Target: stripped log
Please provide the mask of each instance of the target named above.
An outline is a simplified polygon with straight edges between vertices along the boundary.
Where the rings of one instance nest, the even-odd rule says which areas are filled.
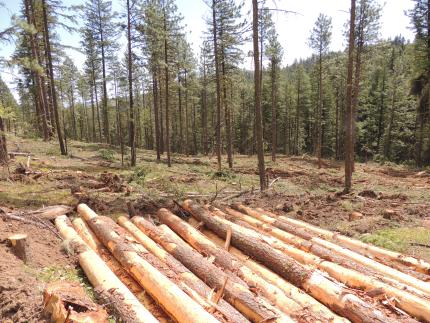
[[[254,261],[238,249],[234,247],[230,247],[229,252],[241,260],[245,265],[265,279],[279,288],[287,295],[296,302],[303,308],[305,313],[308,308],[325,322],[342,323],[350,322],[348,320],[335,314],[326,307],[300,289],[291,284],[267,268]],[[202,232],[207,238],[219,247],[223,247],[224,241],[211,231],[206,229],[202,230]],[[195,220],[191,219],[189,223],[194,223]]]
[[[184,208],[200,221],[204,222],[207,227],[221,237],[225,239],[228,227],[231,226],[232,232],[232,244],[239,249],[251,257],[262,263],[296,286],[307,291],[314,297],[329,307],[336,312],[354,322],[397,322],[398,320],[392,317],[387,316],[379,310],[373,308],[374,306],[365,302],[346,288],[341,285],[326,278],[316,271],[308,268],[299,263],[279,250],[274,249],[264,240],[262,236],[255,232],[238,226],[228,221],[212,215],[199,205],[187,199],[183,204]]]
[[[420,290],[430,296],[430,284],[392,268],[362,255],[351,250],[346,249],[326,240],[316,237],[308,237],[309,241],[317,244],[331,251],[336,254],[352,260],[357,263],[373,270],[381,275],[387,276],[400,282]],[[282,226],[281,221],[276,222],[272,221],[269,217],[259,214],[259,212],[245,206],[238,204],[236,208],[252,216],[259,217],[263,221],[270,222],[274,226],[287,229],[284,231],[293,230],[293,228],[287,228],[287,226]],[[290,234],[290,239],[301,239]]]
[[[211,287],[220,291],[228,274],[223,271],[211,263],[187,244],[165,225],[158,226],[158,227],[141,217],[134,217],[132,220],[145,234],[158,243],[171,254],[204,281]],[[260,298],[251,293],[248,289],[246,284],[238,278],[231,276],[225,288],[225,299],[249,319],[254,322],[259,322],[268,320],[274,322],[291,322],[292,320],[275,309]]]
[[[160,322],[171,322],[171,320],[155,302],[145,291],[125,270],[121,265],[103,245],[85,221],[81,218],[75,218],[72,222],[73,226],[79,235],[91,249],[97,253],[100,257],[121,281],[129,289]]]
[[[283,230],[240,212],[234,210],[227,207],[226,210],[227,214],[215,208],[211,207],[210,210],[219,216],[224,217],[233,222],[243,224],[243,222],[261,232],[272,236],[295,247],[315,255],[321,258],[338,264],[344,267],[352,269],[366,275],[373,276],[397,288],[408,291],[422,297],[427,297],[427,293],[414,287],[394,279],[392,277],[386,276],[375,270],[357,262],[343,254],[337,253],[314,240],[313,237],[303,233],[299,230],[295,230],[290,225],[285,223],[283,223],[278,225],[284,229],[289,225],[288,232]],[[425,274],[414,272],[419,275],[423,275]]]
[[[140,243],[149,251],[164,263],[178,275],[184,283],[180,287],[190,296],[206,309],[216,307],[216,310],[225,317],[227,321],[241,323],[249,322],[248,320],[226,301],[222,300],[216,306],[210,302],[207,301],[211,293],[211,289],[180,262],[167,252],[135,226],[129,219],[121,215],[117,220],[119,224],[130,232],[139,243]],[[204,303],[203,300],[207,300]]]
[[[311,264],[322,270],[327,272],[336,279],[344,283],[350,287],[362,289],[370,292],[378,289],[390,297],[394,297],[396,305],[411,315],[419,319],[426,319],[430,318],[430,301],[404,291],[407,286],[394,282],[394,286],[398,285],[402,288],[396,288],[354,270],[348,269],[329,261],[325,261],[319,257],[290,246],[270,236],[265,236],[265,241],[275,248],[280,250],[302,263],[307,264]],[[249,223],[253,223],[258,226],[262,224],[260,220],[250,218],[243,214],[237,216],[245,221],[250,219]],[[294,244],[299,237],[286,238]],[[281,239],[287,235],[278,235]],[[272,233],[278,231],[274,230],[268,232]],[[236,214],[230,211],[230,214]],[[218,214],[223,212],[218,212]]]
[[[294,317],[298,317],[303,314],[303,308],[293,300],[285,295],[282,290],[266,281],[247,267],[242,264],[242,262],[227,251],[218,247],[190,225],[178,217],[168,210],[163,208],[157,211],[158,219],[164,224],[168,226],[199,252],[205,255],[214,256],[214,263],[228,271],[237,275],[246,282],[249,286],[253,286],[257,287],[264,297],[274,304],[285,313]],[[312,317],[312,312],[307,314]],[[317,321],[316,316],[313,321]],[[231,230],[230,235],[231,238]]]
[[[78,212],[87,222],[96,235],[114,256],[135,279],[160,305],[169,315],[179,322],[197,322],[201,323],[210,322],[219,322],[215,318],[206,311],[188,295],[146,260],[141,257],[149,253],[145,248],[141,247],[145,251],[137,252],[126,238],[122,237],[117,233],[93,211],[86,204],[80,204],[78,207]]]
[[[139,301],[109,268],[99,256],[90,248],[86,244],[79,236],[73,228],[67,216],[63,215],[56,218],[55,223],[58,230],[63,238],[67,240],[79,257],[79,262],[87,277],[93,286],[103,297],[107,298],[109,303],[113,306],[118,314],[124,322],[140,322],[145,323],[149,322],[154,323],[158,321]]]
[[[364,243],[360,241],[341,235],[340,234],[319,228],[305,222],[283,216],[278,216],[262,209],[257,208],[258,212],[274,217],[298,227],[303,228],[317,235],[326,239],[329,239],[343,246],[367,256],[372,256],[378,258],[386,258],[403,264],[425,274],[430,275],[430,263],[423,260],[424,259],[419,259],[396,252],[385,249]]]
[[[307,240],[312,240],[316,234],[305,228],[297,226],[275,218],[276,215],[261,209],[255,210],[237,203],[233,205],[234,208],[266,223]],[[375,257],[369,253],[363,254],[370,258],[376,258],[381,263],[387,266],[392,267],[406,274],[426,282],[430,280],[430,276],[420,271],[416,271],[415,269],[392,259],[385,257]],[[364,265],[359,265],[356,261],[355,264],[352,268],[357,270],[361,268],[359,271],[363,272],[371,270],[369,267]],[[389,282],[390,280],[387,275],[383,275],[385,281]],[[344,247],[349,248],[347,245],[337,242]],[[318,254],[320,257],[325,258],[322,254]],[[345,237],[346,239],[356,241],[355,240]],[[407,285],[409,289],[411,289],[411,285]],[[373,270],[373,272],[377,273],[377,271]],[[328,249],[322,246],[320,246],[323,248]],[[318,228],[317,228],[319,230],[323,230]],[[361,244],[361,242],[357,241]]]

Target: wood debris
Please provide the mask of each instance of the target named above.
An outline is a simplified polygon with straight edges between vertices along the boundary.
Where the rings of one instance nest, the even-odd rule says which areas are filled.
[[[155,224],[131,212],[131,219],[121,215],[116,223],[110,219],[97,214],[84,204],[78,205],[78,212],[81,218],[72,222],[84,245],[80,247],[94,250],[113,272],[139,299],[141,305],[158,321],[201,322],[403,322],[430,321],[430,264],[423,260],[375,247],[308,224],[304,222],[238,204],[221,210],[208,205],[203,207],[190,199],[178,204],[191,216],[179,217],[167,209],[158,209]],[[57,218],[57,228],[64,221]],[[98,273],[86,272],[89,277]],[[147,298],[140,298],[143,292]]]

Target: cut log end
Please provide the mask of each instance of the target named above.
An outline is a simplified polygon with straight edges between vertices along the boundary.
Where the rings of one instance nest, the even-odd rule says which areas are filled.
[[[8,239],[11,243],[12,249],[15,255],[26,263],[29,261],[29,254],[27,246],[27,234],[19,233],[8,237]]]

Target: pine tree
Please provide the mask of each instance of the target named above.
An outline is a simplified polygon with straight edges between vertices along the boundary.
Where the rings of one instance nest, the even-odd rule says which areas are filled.
[[[271,95],[271,121],[272,143],[271,141],[272,149],[272,161],[276,162],[277,145],[278,129],[277,125],[278,111],[278,95],[279,73],[280,66],[279,65],[282,60],[282,48],[278,40],[278,36],[274,29],[268,37],[268,45],[266,48],[266,55],[269,59],[270,63]]]
[[[328,51],[331,39],[331,18],[323,14],[320,14],[316,21],[309,40],[309,46],[315,50],[316,50],[318,57],[318,103],[316,121],[317,119],[317,143],[316,147],[318,160],[318,168],[321,168],[322,139],[323,137],[322,129],[323,93],[323,57]]]
[[[254,66],[254,82],[255,116],[256,124],[255,128],[255,132],[257,148],[258,164],[260,184],[260,190],[263,191],[267,188],[267,185],[265,173],[264,150],[263,143],[262,124],[261,101],[260,63],[259,50],[259,40],[258,42],[259,34],[259,30],[258,26],[259,22],[258,17],[258,0],[253,0],[252,4],[253,6],[253,32]]]

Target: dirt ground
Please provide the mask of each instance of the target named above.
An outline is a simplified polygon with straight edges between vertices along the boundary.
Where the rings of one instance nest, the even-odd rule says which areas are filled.
[[[55,276],[60,279],[64,279],[67,277],[61,277],[62,273],[66,273],[68,270],[72,271],[76,266],[76,262],[73,256],[67,255],[63,250],[61,241],[53,232],[27,224],[15,221],[5,221],[0,219],[0,314],[1,322],[50,322],[41,314],[42,302],[42,294],[45,286],[48,280]],[[11,248],[8,245],[7,238],[16,233],[26,233],[29,238],[29,261],[25,264],[11,252]]]
[[[107,145],[76,142],[69,143],[69,157],[60,156],[55,142],[47,143],[37,140],[9,137],[9,152],[32,152],[29,167],[27,156],[18,156],[12,160],[8,168],[0,169],[0,208],[12,210],[34,210],[47,205],[63,204],[75,207],[80,202],[84,202],[101,214],[114,217],[125,213],[150,214],[160,207],[176,208],[174,201],[191,198],[221,206],[234,202],[239,202],[303,220],[377,245],[430,260],[430,172],[388,164],[384,165],[372,163],[356,164],[353,193],[346,195],[339,194],[343,187],[343,169],[341,162],[325,161],[323,168],[318,169],[314,158],[308,156],[292,157],[280,156],[275,163],[267,160],[267,173],[270,189],[262,194],[258,192],[259,182],[256,170],[256,159],[248,156],[235,156],[234,169],[216,172],[216,157],[173,155],[173,166],[169,169],[164,161],[157,163],[153,152],[138,149],[138,166],[132,169],[121,165],[121,157],[116,149]],[[41,312],[43,288],[47,282],[62,279],[78,281],[90,291],[73,255],[67,254],[67,247],[52,231],[11,220],[2,220],[0,215],[0,322],[44,322]],[[30,241],[31,261],[26,265],[12,254],[6,238],[15,233],[27,233]],[[359,212],[362,218],[352,221],[348,220],[352,212]]]

